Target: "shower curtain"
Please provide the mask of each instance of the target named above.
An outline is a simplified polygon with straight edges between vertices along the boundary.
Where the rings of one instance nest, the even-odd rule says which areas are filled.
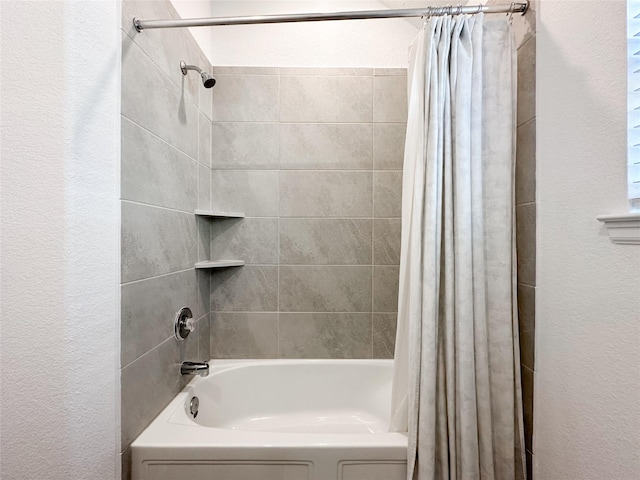
[[[515,277],[514,191],[516,60],[511,25],[505,17],[486,17],[480,14],[428,18],[412,45],[409,75],[409,110],[403,174],[402,229],[398,322],[390,431],[408,432],[408,480],[511,480],[525,478]]]

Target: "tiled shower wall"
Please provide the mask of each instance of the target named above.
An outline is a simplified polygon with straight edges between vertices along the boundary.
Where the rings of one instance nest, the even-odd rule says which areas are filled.
[[[211,205],[213,209],[246,212],[246,219],[211,220],[211,259],[244,259],[247,266],[216,271],[211,274],[211,357],[218,358],[392,358],[395,335],[399,260],[402,162],[406,124],[406,69],[255,68],[215,67],[216,84],[213,104]]]
[[[528,479],[532,478],[532,459],[534,371],[535,331],[536,239],[536,160],[535,76],[536,37],[533,33],[522,44],[518,50],[518,60],[519,64],[518,81],[519,86],[516,175],[516,210],[518,266],[518,303],[521,357],[521,367],[525,429],[525,440],[527,455]]]
[[[209,203],[210,161],[211,91],[204,89],[197,73],[184,78],[178,66],[181,59],[210,70],[210,65],[187,30],[150,30],[138,35],[131,26],[133,16],[152,18],[178,17],[169,1],[140,1],[124,0],[122,24],[122,89],[121,212],[122,216],[121,307],[121,390],[123,479],[129,479],[129,445],[137,436],[180,390],[187,380],[180,378],[178,367],[182,360],[209,359],[209,275],[195,272],[193,263],[204,256],[209,243],[208,225],[198,229],[193,210]],[[198,322],[197,333],[181,344],[173,336],[173,318],[182,305],[190,306]]]

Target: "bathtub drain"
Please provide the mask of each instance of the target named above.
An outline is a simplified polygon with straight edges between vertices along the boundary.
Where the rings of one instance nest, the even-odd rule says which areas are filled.
[[[190,402],[189,411],[193,417],[194,418],[196,418],[198,414],[199,405],[199,401],[198,397],[194,396],[195,397],[192,397]]]

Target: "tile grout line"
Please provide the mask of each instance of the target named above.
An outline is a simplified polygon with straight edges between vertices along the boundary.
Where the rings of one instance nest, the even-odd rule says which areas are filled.
[[[213,118],[214,91],[211,95],[210,108],[211,118],[209,118],[209,127],[210,131],[209,146],[209,157],[208,161],[209,171],[209,208],[213,210],[213,173],[214,169],[213,158],[214,147],[213,136]],[[209,274],[206,305],[208,306],[209,314],[209,332],[207,340],[208,348],[208,358],[212,357],[212,350],[213,318],[211,303],[213,282],[211,276]],[[213,222],[207,221],[208,234],[208,244],[209,258],[211,258],[211,253],[213,249]],[[211,72],[213,76],[213,67],[212,65]]]
[[[371,245],[371,319],[370,317],[371,331],[370,346],[371,358],[373,358],[374,326],[374,312],[373,314],[375,297],[374,285],[375,271],[375,210],[375,159],[376,155],[375,148],[375,125],[374,121],[375,117],[375,70],[372,71],[371,88],[371,105],[372,109],[371,118],[371,130],[372,134],[371,139],[371,179],[372,183],[371,196],[371,212],[372,216],[371,221],[372,228]]]
[[[154,208],[164,210],[170,211],[175,213],[179,213],[189,215],[195,215],[194,211],[189,211],[158,205],[127,199],[121,198],[120,201],[136,205]]]
[[[277,229],[278,233],[277,244],[277,260],[278,264],[277,273],[277,307],[276,330],[276,337],[277,341],[275,358],[281,358],[280,317],[280,295],[281,273],[280,269],[281,257],[281,247],[280,243],[281,231],[281,213],[280,209],[281,193],[281,164],[282,160],[281,135],[281,125],[282,121],[281,116],[282,109],[281,107],[282,99],[281,90],[282,88],[281,77],[279,70],[277,74],[278,90],[278,122],[277,127],[278,131],[277,135],[278,143],[278,181],[278,206]]]
[[[157,279],[163,277],[187,272],[191,270],[196,271],[194,267],[184,269],[175,271],[156,275],[126,282],[121,283],[120,286],[126,286],[138,283],[149,280]]]
[[[371,356],[373,359],[373,340],[374,336],[373,331],[374,327],[373,322],[374,316],[375,288],[375,262],[374,258],[375,242],[375,175],[375,128],[376,124],[375,119],[376,104],[375,99],[375,70],[374,70],[371,83],[371,104],[372,108],[371,117],[372,132],[371,147],[372,154],[371,187],[371,212],[372,234],[372,249],[371,272]]]
[[[355,121],[347,122],[325,121],[326,122],[318,121],[274,121],[252,120],[212,120],[213,123],[222,124],[251,124],[274,125],[296,125],[319,126],[333,125],[340,126],[356,125],[365,126],[371,125],[375,126],[380,125],[389,125],[402,126],[406,125],[407,121],[389,121],[375,122],[369,121],[353,122]]]
[[[348,314],[368,315],[372,313],[377,314],[394,315],[398,313],[395,311],[363,311],[359,310],[353,311],[300,311],[286,310],[279,313],[285,314],[328,314],[326,315],[339,314],[341,315]],[[265,310],[213,310],[214,313],[227,314],[277,314],[279,311]]]
[[[179,153],[198,164],[201,163],[194,157],[170,142],[163,138],[146,127],[140,124],[126,115],[121,112],[120,116],[125,119],[129,122],[169,147]]]

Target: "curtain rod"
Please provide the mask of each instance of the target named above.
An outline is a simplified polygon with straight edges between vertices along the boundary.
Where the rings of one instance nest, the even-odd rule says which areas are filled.
[[[522,2],[514,2],[509,4],[495,5],[459,6],[433,6],[416,9],[379,10],[324,13],[292,14],[236,17],[221,17],[186,19],[156,20],[142,20],[137,18],[133,18],[133,24],[136,30],[140,32],[145,29],[164,28],[176,28],[209,26],[264,24],[322,21],[372,19],[433,16],[486,13],[520,13],[525,14],[529,6],[529,0]]]

